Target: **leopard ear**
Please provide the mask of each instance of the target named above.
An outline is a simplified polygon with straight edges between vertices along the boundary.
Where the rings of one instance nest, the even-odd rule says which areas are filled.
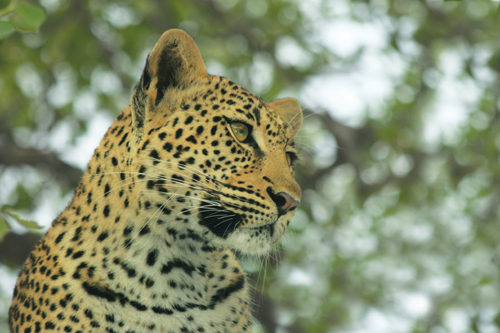
[[[161,37],[148,57],[141,77],[132,94],[131,103],[132,115],[134,126],[141,128],[144,124],[144,118],[147,112],[158,105],[162,100],[167,90],[180,87],[186,87],[193,81],[201,77],[208,75],[200,53],[194,41],[188,34],[181,30],[173,29],[165,32]]]
[[[302,113],[302,109],[298,101],[294,98],[285,98],[268,103],[272,110],[276,112],[282,119],[286,123],[291,127],[291,133],[292,137],[295,137],[299,131],[302,124],[302,120],[303,118]]]

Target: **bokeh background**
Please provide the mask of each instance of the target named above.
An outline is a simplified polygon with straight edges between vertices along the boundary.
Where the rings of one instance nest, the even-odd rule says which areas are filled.
[[[0,332],[7,332],[6,317],[17,271],[39,237],[68,202],[95,147],[119,111],[127,105],[132,88],[139,77],[147,54],[165,29],[182,28],[196,40],[210,73],[226,76],[266,100],[289,96],[297,97],[304,107],[305,121],[298,140],[303,160],[296,166],[304,197],[291,226],[275,250],[267,258],[242,258],[253,284],[258,332],[374,332],[487,333],[500,332],[500,111],[500,3],[492,1],[340,0],[135,0],[41,0],[37,2],[0,0],[0,245]]]

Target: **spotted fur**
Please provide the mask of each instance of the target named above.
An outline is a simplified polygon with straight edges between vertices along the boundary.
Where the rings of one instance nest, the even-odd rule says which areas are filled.
[[[105,135],[90,162],[70,204],[55,221],[24,264],[15,288],[12,305],[9,312],[9,325],[12,332],[193,332],[248,332],[252,330],[249,290],[245,275],[234,251],[252,254],[264,254],[283,234],[292,217],[301,195],[300,189],[293,177],[293,161],[296,157],[293,139],[299,130],[302,119],[301,108],[295,99],[285,99],[267,103],[224,77],[208,75],[194,40],[182,31],[170,30],[163,35],[148,58],[143,74],[132,95],[130,105],[122,111]],[[244,141],[238,140],[230,126],[236,122],[246,124],[251,133]]]

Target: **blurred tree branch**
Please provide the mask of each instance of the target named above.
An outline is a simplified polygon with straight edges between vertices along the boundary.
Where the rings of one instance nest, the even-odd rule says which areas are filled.
[[[445,156],[449,171],[457,182],[465,176],[477,169],[479,165],[463,165],[457,162],[451,148],[444,146],[438,151],[431,153],[427,153],[420,150],[410,149],[406,153],[412,157],[414,164],[411,170],[403,177],[399,177],[390,172],[388,176],[384,178],[382,182],[374,184],[368,184],[362,180],[361,175],[362,169],[360,153],[368,150],[373,144],[381,139],[372,124],[368,123],[359,128],[355,128],[344,125],[337,121],[326,111],[316,113],[306,109],[303,114],[306,117],[312,114],[319,118],[324,128],[336,138],[338,147],[337,154],[337,159],[330,166],[320,169],[316,169],[313,173],[301,172],[301,187],[304,189],[317,189],[320,181],[326,176],[330,175],[333,170],[340,165],[345,164],[349,164],[353,166],[356,171],[356,174],[359,198],[367,198],[372,194],[377,192],[389,183],[393,183],[402,185],[412,183],[420,178],[424,162],[432,158],[441,157]]]
[[[0,263],[6,264],[13,267],[17,267],[21,266],[28,256],[33,249],[35,245],[38,241],[42,235],[38,235],[30,233],[22,234],[18,234],[11,232],[4,236],[4,239],[0,243]]]
[[[78,183],[82,174],[82,170],[72,166],[61,160],[56,153],[48,151],[43,151],[33,148],[27,148],[21,147],[15,143],[10,134],[4,132],[0,141],[0,151],[3,151],[0,155],[0,165],[9,166],[30,165],[28,166],[38,167],[45,165],[52,171],[54,172],[55,176],[58,181],[67,182],[73,187]]]

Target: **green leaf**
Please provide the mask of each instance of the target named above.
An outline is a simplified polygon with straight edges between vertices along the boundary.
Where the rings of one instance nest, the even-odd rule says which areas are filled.
[[[7,222],[2,216],[0,213],[0,243],[8,232],[9,232],[10,228],[9,224]]]
[[[14,219],[15,220],[20,224],[25,227],[31,229],[35,229],[39,230],[43,228],[43,227],[39,225],[34,221],[27,220],[20,217],[15,213],[7,206],[3,206],[0,210],[0,214],[1,213],[5,216],[9,216],[9,217]]]
[[[15,10],[15,14],[10,17],[10,21],[16,29],[22,32],[36,32],[40,26],[44,21],[46,17],[44,10],[36,6],[27,3],[23,3],[18,5]]]
[[[15,30],[14,28],[10,22],[0,21],[0,39],[4,38],[12,34]]]

